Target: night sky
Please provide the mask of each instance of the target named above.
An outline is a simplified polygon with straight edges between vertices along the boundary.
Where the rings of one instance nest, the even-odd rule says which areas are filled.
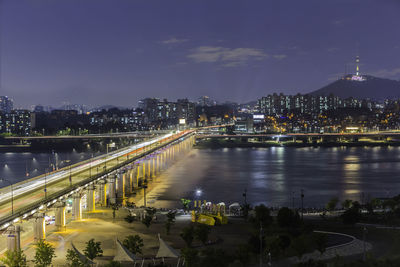
[[[34,104],[60,106],[63,101],[97,106],[107,104],[122,106],[136,106],[139,99],[146,97],[197,99],[200,95],[207,95],[221,101],[227,100],[241,102],[253,100],[273,92],[283,92],[289,94],[310,92],[321,87],[343,75],[346,62],[349,71],[354,69],[354,57],[359,54],[362,62],[361,73],[400,80],[400,1],[396,0],[314,0],[278,0],[242,1],[228,0],[184,0],[180,1],[162,0],[157,1],[147,0],[3,0],[1,6],[1,95],[8,95],[14,99],[16,107],[28,107]]]

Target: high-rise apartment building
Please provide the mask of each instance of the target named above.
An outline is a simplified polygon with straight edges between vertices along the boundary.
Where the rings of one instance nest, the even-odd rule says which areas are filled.
[[[7,96],[0,96],[0,112],[5,113],[10,113],[13,109],[13,100],[11,99]]]

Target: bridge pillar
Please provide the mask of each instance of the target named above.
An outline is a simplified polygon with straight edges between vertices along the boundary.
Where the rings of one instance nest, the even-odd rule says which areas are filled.
[[[116,176],[116,188],[117,196],[120,197],[124,198],[125,194],[125,176],[122,172],[119,172]]]
[[[79,193],[77,193],[73,195],[72,211],[72,215],[74,220],[81,220],[82,216],[81,201],[81,194]]]
[[[115,185],[116,181],[115,177],[109,177],[108,180],[108,195],[109,203],[107,204],[115,204],[116,202],[116,190]]]
[[[40,240],[45,239],[45,214],[43,213],[36,213],[34,217],[34,241],[36,241],[36,242]]]
[[[133,192],[133,186],[132,182],[133,180],[132,176],[133,178],[132,172],[133,174],[133,166],[131,166],[132,168],[127,171],[126,176],[127,181],[128,185],[127,184],[128,192],[131,193]]]
[[[136,182],[135,180],[136,186],[137,189],[139,186],[140,170],[140,163],[137,163],[136,165],[135,172],[135,176]]]
[[[57,202],[55,206],[55,224],[57,231],[61,231],[65,227],[66,223],[65,210],[65,203],[63,202]]]
[[[152,176],[151,175],[151,158],[148,158],[147,161],[147,177],[149,180]]]
[[[19,250],[21,249],[20,240],[20,233],[21,229],[19,225],[12,225],[8,227],[6,232],[7,234],[7,250],[12,251]]]
[[[88,186],[87,199],[86,198],[87,211],[91,212],[94,211],[95,211],[95,192],[96,188],[94,184]]]
[[[146,163],[143,159],[142,166],[142,179],[145,180],[146,176],[147,172],[146,174]]]
[[[98,194],[100,198],[99,197],[99,202],[100,206],[105,206],[108,204],[106,203],[107,197],[106,191],[107,189],[107,185],[105,180],[101,180],[98,182],[98,186],[96,187],[98,190]]]
[[[152,173],[151,171],[151,176],[152,178],[156,177],[155,168],[156,170],[155,165],[155,156],[152,156],[151,160],[152,170],[151,168]]]

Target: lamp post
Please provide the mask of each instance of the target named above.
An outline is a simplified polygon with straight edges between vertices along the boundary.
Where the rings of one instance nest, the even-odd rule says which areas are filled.
[[[0,178],[0,182],[5,181],[9,183],[11,188],[11,206],[12,216],[14,211],[13,204],[13,183],[10,181],[6,179],[2,178]]]
[[[70,186],[72,186],[72,176],[71,171],[72,165],[69,165],[69,178]]]
[[[115,143],[108,143],[110,144],[106,144],[106,151],[105,162],[105,166],[104,167],[106,173],[107,168],[106,164],[107,162],[108,150],[109,146],[111,148],[115,147]]]
[[[304,195],[304,191],[305,190],[301,189],[301,218],[303,221],[303,215],[304,211],[303,206]]]
[[[146,209],[146,189],[148,188],[147,183],[147,179],[144,179],[143,190],[144,188],[144,206]]]
[[[48,170],[46,167],[45,172],[45,178],[44,176],[45,180],[44,191],[45,195],[45,199],[47,199],[47,174]]]

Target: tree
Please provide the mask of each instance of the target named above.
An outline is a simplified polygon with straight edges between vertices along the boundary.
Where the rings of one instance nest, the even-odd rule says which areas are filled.
[[[300,226],[301,221],[300,218],[297,213],[295,213],[290,209],[286,207],[283,207],[278,211],[277,220],[279,226],[282,227],[289,227],[293,226],[295,227]]]
[[[303,255],[307,252],[308,246],[308,244],[306,239],[304,236],[300,236],[296,238],[295,238],[292,243],[292,247],[296,254],[300,262],[302,259]]]
[[[283,253],[285,252],[287,248],[289,248],[291,244],[291,240],[290,236],[289,236],[285,234],[281,234],[283,235],[279,235],[279,242],[278,244]]]
[[[135,222],[136,217],[130,214],[128,215],[123,219],[127,222],[130,223],[132,223],[134,220]]]
[[[82,262],[78,254],[75,250],[71,249],[68,249],[67,252],[66,259],[69,267],[88,267],[91,266],[87,263],[89,262]]]
[[[339,202],[339,199],[337,197],[333,197],[333,199],[332,197],[326,205],[326,209],[331,212],[334,210]]]
[[[189,205],[191,202],[191,200],[183,198],[182,197],[181,202],[185,211],[187,211],[189,209]]]
[[[186,247],[181,250],[181,253],[185,261],[187,267],[191,267],[195,266],[196,261],[197,263],[198,257],[198,251],[194,249],[189,247]]]
[[[86,241],[86,247],[84,251],[85,256],[92,260],[97,257],[100,256],[102,256],[103,251],[101,248],[101,242],[95,242],[94,239],[90,239],[87,243]]]
[[[395,208],[397,204],[398,203],[394,200],[392,199],[388,199],[384,201],[383,202],[382,204],[385,210],[388,206],[389,207],[390,211],[394,211]]]
[[[251,254],[250,251],[249,246],[245,244],[242,244],[237,247],[237,248],[234,255],[235,255],[236,259],[240,261],[244,267],[245,266],[248,265],[251,258]]]
[[[343,201],[342,204],[342,208],[345,209],[349,209],[352,205],[352,203],[353,201],[349,199],[347,199]]]
[[[249,212],[251,209],[251,205],[246,203],[247,204],[242,205],[241,207],[243,214],[243,216],[246,220],[248,217]]]
[[[260,254],[260,236],[257,234],[252,234],[248,240],[248,243],[249,247],[253,253],[258,254]],[[265,237],[266,236],[262,235],[262,241],[261,239],[262,247],[263,248],[267,247],[266,246],[266,242]]]
[[[273,220],[270,214],[270,210],[264,205],[262,204],[258,206],[257,205],[254,209],[255,213],[255,219],[254,217],[255,223],[255,224],[258,228],[261,224],[264,228],[271,224]]]
[[[370,203],[373,209],[380,207],[382,205],[382,201],[380,199],[374,198],[370,201]]]
[[[142,220],[142,223],[148,228],[149,228],[152,222],[153,218],[152,216],[146,215],[145,216]]]
[[[39,267],[43,267],[50,266],[52,262],[52,260],[55,256],[55,250],[53,246],[41,239],[36,244],[36,249],[34,259],[35,266]]]
[[[6,266],[11,267],[25,267],[27,266],[26,261],[26,257],[22,250],[16,250],[10,251],[12,250],[7,250],[4,255],[5,256],[0,259],[1,263],[2,261]]]
[[[128,250],[134,254],[142,254],[142,247],[144,246],[143,241],[143,239],[138,235],[129,235],[124,239],[123,244]]]
[[[274,236],[266,238],[266,242],[265,249],[267,252],[271,253],[271,255],[277,256],[281,255],[283,251],[280,245],[280,241],[279,236]]]
[[[166,234],[169,235],[171,226],[175,223],[176,212],[170,211],[167,214],[167,219],[165,225],[166,230]]]
[[[197,224],[194,231],[194,235],[196,238],[197,239],[203,243],[204,246],[207,243],[209,234],[211,232],[211,228],[209,225],[203,224]]]
[[[360,209],[360,205],[357,203],[359,202],[354,202],[352,207],[344,212],[341,216],[344,224],[353,224],[357,223],[360,219],[361,218]]]
[[[194,237],[194,229],[193,225],[190,225],[182,229],[182,231],[180,235],[185,242],[187,246],[187,247],[191,247]]]

